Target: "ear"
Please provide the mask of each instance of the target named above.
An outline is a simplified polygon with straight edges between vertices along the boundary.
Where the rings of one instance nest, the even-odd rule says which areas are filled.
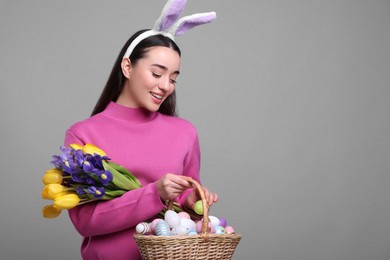
[[[121,67],[123,75],[128,79],[130,78],[131,70],[132,70],[132,66],[131,62],[129,58],[123,58],[121,63]]]

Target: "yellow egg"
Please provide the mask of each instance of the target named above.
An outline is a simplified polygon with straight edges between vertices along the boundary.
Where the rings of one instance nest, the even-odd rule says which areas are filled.
[[[194,204],[194,208],[193,208],[195,212],[196,213],[200,215],[203,215],[204,214],[203,205],[202,201],[200,200],[199,200]]]

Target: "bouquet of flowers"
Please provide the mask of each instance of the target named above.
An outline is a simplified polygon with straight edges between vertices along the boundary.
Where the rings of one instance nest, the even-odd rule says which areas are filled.
[[[72,144],[68,147],[61,146],[61,154],[53,156],[53,162],[54,168],[47,170],[42,179],[44,186],[42,193],[42,198],[54,201],[51,205],[44,206],[42,210],[43,217],[48,218],[55,218],[65,209],[70,209],[78,205],[98,200],[109,200],[121,196],[126,192],[141,187],[140,183],[134,175],[126,169],[110,160],[107,156],[104,151],[92,144],[87,144],[83,146],[76,144]]]

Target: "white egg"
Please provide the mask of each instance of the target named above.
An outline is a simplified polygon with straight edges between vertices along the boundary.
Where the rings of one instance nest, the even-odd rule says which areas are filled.
[[[177,226],[172,229],[172,233],[174,233],[176,235],[187,235],[188,233],[188,231],[186,227],[180,225],[178,226]]]
[[[171,228],[175,227],[179,225],[180,225],[180,219],[179,215],[176,212],[172,210],[167,210],[164,217],[165,220]]]
[[[213,216],[209,216],[210,223],[214,226],[216,226],[220,225],[220,221],[217,217]]]
[[[190,219],[185,218],[181,218],[180,222],[180,226],[186,227],[187,231],[194,230],[196,229],[196,225],[195,222]]]
[[[136,227],[136,233],[139,234],[143,234],[147,233],[151,231],[150,224],[145,222],[143,222],[139,223]]]

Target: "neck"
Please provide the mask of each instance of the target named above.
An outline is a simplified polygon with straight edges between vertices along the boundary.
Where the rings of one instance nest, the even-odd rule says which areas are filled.
[[[150,121],[154,119],[158,114],[157,112],[152,112],[146,109],[140,108],[133,108],[121,105],[121,104],[111,101],[104,112],[106,115],[130,122],[137,123],[142,123]]]

